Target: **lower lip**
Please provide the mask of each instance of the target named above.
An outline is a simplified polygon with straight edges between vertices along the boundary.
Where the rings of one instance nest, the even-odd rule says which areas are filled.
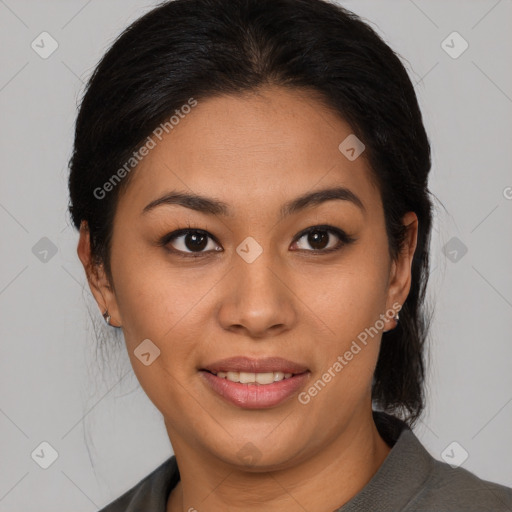
[[[274,407],[278,405],[293,395],[304,386],[309,376],[309,372],[298,374],[286,379],[266,385],[235,383],[225,378],[220,378],[210,372],[204,371],[200,371],[207,384],[218,394],[231,403],[236,406],[247,409],[258,409]]]

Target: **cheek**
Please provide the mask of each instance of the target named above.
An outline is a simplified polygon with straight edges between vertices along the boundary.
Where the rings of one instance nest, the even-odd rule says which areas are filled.
[[[328,270],[320,268],[316,268],[304,273],[307,277],[300,277],[301,294],[306,304],[330,327],[331,333],[343,340],[356,336],[361,330],[374,324],[380,314],[385,312],[387,293],[388,270],[386,266],[385,258],[378,259],[372,256],[372,251],[359,251],[355,251],[340,264],[330,266]]]
[[[117,304],[123,319],[123,331],[127,350],[135,375],[148,397],[159,410],[167,412],[184,408],[190,397],[183,384],[189,377],[195,365],[194,355],[201,340],[201,331],[204,336],[204,323],[200,319],[202,303],[201,299],[212,286],[204,280],[199,280],[197,286],[186,284],[183,271],[180,274],[169,266],[149,264],[144,258],[124,257],[118,261],[115,274]],[[145,360],[144,353],[149,353]]]
[[[330,410],[329,417],[325,422],[324,428],[335,432],[341,422],[346,421],[346,412],[356,409],[361,402],[368,399],[373,375],[378,358],[383,324],[380,315],[385,312],[386,290],[386,277],[379,266],[365,264],[360,258],[358,263],[348,269],[339,269],[335,277],[321,282],[323,293],[315,293],[318,288],[310,289],[308,299],[317,301],[311,309],[319,312],[322,322],[329,327],[329,333],[318,340],[318,367],[300,402],[311,411],[318,411],[305,416],[305,420],[313,428],[315,418],[324,413],[320,411]]]
[[[374,370],[378,357],[382,330],[384,326],[380,315],[385,313],[386,304],[388,271],[386,258],[376,258],[373,251],[366,249],[355,251],[338,265],[330,267],[328,275],[318,269],[303,282],[303,300],[321,321],[318,325],[322,324],[328,327],[319,341],[322,347],[318,372],[321,382],[315,387],[321,387],[324,383],[330,391],[317,393],[322,396],[316,404],[337,402],[341,393],[345,400],[356,401],[365,396],[371,383]]]
[[[211,305],[208,299],[213,298],[213,289],[218,281],[218,276],[211,272],[179,268],[166,263],[165,258],[150,259],[135,251],[133,256],[118,258],[115,276],[117,301],[123,320],[123,331],[127,349],[134,372],[146,394],[158,409],[162,411],[184,409],[190,400],[188,385],[183,385],[196,373],[197,355],[205,338],[205,331],[210,332],[207,326],[211,313]],[[147,367],[138,357],[145,345],[158,356]],[[152,343],[145,342],[148,338]]]
[[[114,280],[116,284],[116,300],[123,319],[123,326],[130,338],[147,338],[164,341],[174,331],[178,331],[184,323],[190,325],[190,319],[194,317],[196,306],[214,285],[216,277],[206,272],[196,271],[178,266],[167,261],[162,248],[162,255],[157,255],[155,250],[143,252],[135,249],[129,252],[120,247],[112,255]]]

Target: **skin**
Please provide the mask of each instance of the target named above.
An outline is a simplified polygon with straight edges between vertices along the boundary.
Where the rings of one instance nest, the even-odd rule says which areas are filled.
[[[110,286],[102,267],[91,266],[89,235],[83,224],[77,251],[102,314],[108,308],[112,324],[122,327],[134,372],[151,401],[160,410],[180,468],[181,481],[169,496],[167,511],[261,511],[261,506],[285,512],[310,510],[330,512],[346,503],[366,485],[391,451],[378,432],[372,418],[371,385],[381,340],[380,332],[307,404],[300,404],[297,394],[276,407],[248,411],[224,401],[205,384],[197,369],[219,359],[240,355],[254,357],[279,356],[305,365],[311,373],[304,392],[349,348],[353,340],[395,304],[403,304],[410,290],[412,258],[415,250],[418,224],[416,215],[409,211],[402,220],[409,230],[405,246],[395,262],[390,257],[379,190],[371,183],[368,164],[363,155],[350,162],[337,147],[351,132],[350,126],[306,92],[267,86],[257,94],[219,97],[202,101],[141,161],[128,188],[120,198],[114,221],[111,260],[114,286]],[[163,205],[142,216],[141,210],[153,200],[174,189],[221,199],[232,207],[233,217],[200,213],[179,205]],[[179,258],[156,244],[166,234],[189,225],[212,235],[200,258]],[[330,200],[279,219],[282,204],[305,193],[331,186],[346,186],[363,201],[365,212],[349,201]],[[335,247],[339,239],[334,232],[316,253],[307,236],[295,239],[301,230],[324,223],[341,229],[357,240],[331,253],[321,253],[323,247]],[[236,247],[249,235],[262,246],[263,253],[250,265],[236,253]],[[148,337],[161,351],[160,357],[147,367],[133,354],[138,345]],[[250,441],[257,459],[252,465],[241,460],[237,453]],[[194,248],[183,235],[169,245],[192,255]],[[384,331],[396,327],[395,319],[385,320]]]

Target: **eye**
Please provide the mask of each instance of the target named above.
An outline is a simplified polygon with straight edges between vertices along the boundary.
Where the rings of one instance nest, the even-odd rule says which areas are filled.
[[[341,230],[332,226],[325,225],[309,227],[298,235],[297,235],[295,244],[299,244],[303,238],[302,246],[308,245],[313,248],[312,252],[299,246],[299,250],[304,250],[311,252],[329,253],[339,250],[344,246],[356,241],[351,237]],[[332,234],[339,240],[334,239],[334,244]]]
[[[223,250],[208,232],[200,229],[185,228],[167,234],[159,240],[158,245],[164,247],[169,251],[184,257],[199,257],[213,251],[216,252]],[[339,250],[344,246],[353,242],[357,239],[351,237],[340,229],[327,225],[321,225],[308,228],[297,235],[295,239],[294,245],[299,245],[298,249],[309,252],[325,254]],[[309,244],[312,250],[299,246]],[[300,241],[304,239],[304,243]]]
[[[213,242],[213,238],[205,231],[197,229],[180,229],[182,230],[175,231],[166,235],[159,241],[159,245],[168,247],[170,244],[173,248],[168,248],[169,251],[179,253],[184,253],[181,255],[195,257],[211,251],[221,251],[222,249]],[[210,238],[210,244],[207,242]]]

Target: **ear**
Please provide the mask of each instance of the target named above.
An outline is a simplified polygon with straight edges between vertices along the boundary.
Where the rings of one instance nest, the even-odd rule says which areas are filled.
[[[415,212],[407,212],[402,219],[402,223],[406,226],[407,232],[403,246],[396,260],[393,261],[389,280],[388,289],[387,308],[390,309],[397,303],[402,307],[409,293],[411,285],[411,276],[412,262],[417,243],[418,227],[418,220]]]
[[[94,297],[100,309],[102,316],[107,309],[111,319],[110,323],[114,326],[121,326],[121,319],[114,291],[110,283],[102,265],[95,264],[92,260],[89,229],[86,221],[81,221],[79,240],[77,248],[77,254],[84,267],[89,286]]]

